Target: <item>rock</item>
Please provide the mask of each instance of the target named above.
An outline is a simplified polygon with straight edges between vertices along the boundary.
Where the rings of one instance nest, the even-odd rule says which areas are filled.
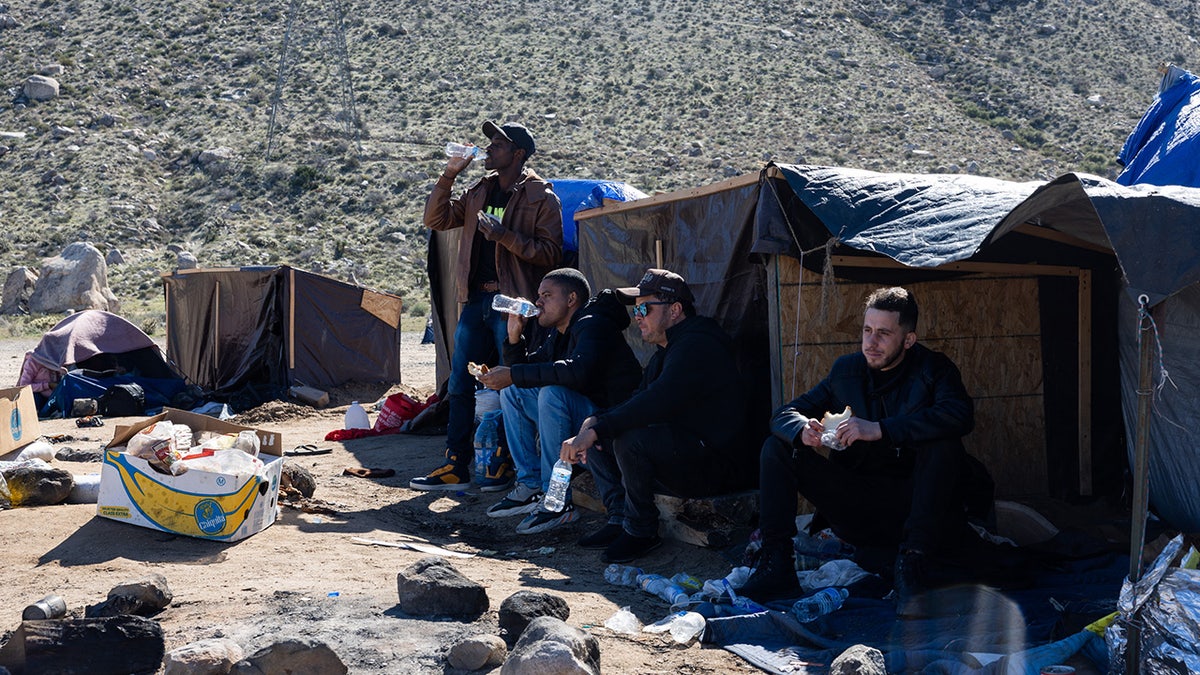
[[[198,267],[198,261],[193,253],[186,251],[180,251],[177,255],[176,267],[180,270],[189,269],[194,269]]]
[[[6,13],[4,14],[0,14],[0,29],[13,28],[20,26],[20,23],[13,17]]]
[[[64,67],[60,64],[54,63],[52,64],[47,64],[43,65],[38,68],[38,74],[45,76],[54,76],[61,75],[64,71]]]
[[[51,169],[42,174],[39,179],[44,184],[59,186],[67,184],[69,181],[55,170]]]
[[[56,98],[59,94],[59,83],[53,78],[41,75],[33,75],[26,79],[23,86],[23,92],[26,97],[31,100],[50,100]]]
[[[2,474],[0,474],[0,510],[3,510],[12,508],[11,495],[6,481]]]
[[[141,152],[142,157],[144,160],[152,162],[157,160],[157,153],[152,149],[143,149]]]
[[[448,664],[453,668],[465,670],[476,670],[489,666],[496,666],[502,664],[507,654],[507,648],[505,642],[499,637],[491,634],[472,636],[451,647],[448,656]]]
[[[570,617],[570,610],[568,604],[562,597],[541,592],[526,590],[521,590],[511,595],[502,602],[499,611],[499,626],[505,633],[506,640],[511,644],[516,641],[532,620],[541,616],[550,616],[565,621]]]
[[[76,242],[67,246],[59,256],[44,261],[36,286],[29,300],[29,310],[34,313],[58,314],[70,310],[99,309],[114,312],[119,311],[119,304],[107,285],[107,267],[100,252],[89,243]]]
[[[465,577],[450,563],[442,558],[431,556],[420,560],[398,573],[397,582],[400,609],[406,613],[415,616],[444,616],[467,619],[476,618],[488,609],[489,601],[483,586]]]
[[[25,673],[153,673],[158,671],[164,655],[163,630],[157,621],[128,615],[101,619],[56,619],[23,621],[4,647],[0,651],[0,662],[12,664],[18,660]]]
[[[17,267],[8,275],[3,289],[2,302],[0,302],[0,314],[27,314],[29,310],[29,300],[35,287],[38,277],[33,271],[26,267]]]
[[[836,657],[830,665],[829,675],[887,675],[886,664],[882,653],[877,649],[863,645],[853,645]]]
[[[53,138],[58,139],[66,138],[74,135],[76,132],[72,128],[60,126],[56,126],[52,128],[51,134]]]
[[[168,606],[174,597],[165,578],[161,574],[151,573],[140,579],[122,584],[113,588],[104,602],[88,606],[85,611],[85,617],[105,617],[126,614],[149,616]]]
[[[224,675],[230,672],[234,665],[244,659],[244,651],[237,643],[228,638],[217,638],[197,641],[168,652],[164,659],[162,675]]]
[[[110,266],[124,264],[126,261],[122,253],[119,249],[111,248],[105,257],[106,264]]]
[[[249,657],[237,663],[230,672],[233,675],[275,675],[284,673],[334,675],[345,675],[348,671],[347,667],[330,647],[324,643],[313,639],[300,638],[277,642],[257,651]]]
[[[280,489],[294,488],[307,498],[313,497],[316,485],[315,479],[311,472],[293,461],[286,461],[281,470]]]
[[[945,65],[939,64],[929,68],[929,75],[932,79],[939,80],[943,79],[948,73],[948,69]]]
[[[207,150],[201,152],[197,159],[201,166],[206,168],[214,164],[225,162],[234,159],[234,153],[232,149],[224,146],[221,146]]]
[[[66,499],[74,485],[74,478],[69,471],[53,467],[44,462],[33,462],[4,470],[2,474],[8,486],[8,497],[13,507],[52,505],[61,503]]]
[[[600,656],[598,640],[594,636],[569,626],[557,618],[544,616],[534,619],[528,626],[501,669],[501,675],[600,675]]]
[[[1103,105],[1104,101],[1103,96],[1097,94],[1087,97],[1086,101],[1091,105],[1096,106]]]

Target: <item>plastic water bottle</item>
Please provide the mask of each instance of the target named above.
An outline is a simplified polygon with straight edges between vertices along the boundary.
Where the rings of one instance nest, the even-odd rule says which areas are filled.
[[[572,474],[572,465],[560,458],[555,464],[550,478],[548,490],[542,501],[543,507],[549,511],[560,512],[565,508],[567,491],[569,487]]]
[[[486,151],[480,147],[461,144],[454,142],[448,142],[445,149],[446,155],[451,157],[470,158],[478,160],[482,160],[486,159],[487,155]]]
[[[800,623],[808,623],[839,609],[849,595],[849,591],[844,588],[836,588],[830,587],[821,590],[811,596],[798,600],[792,607],[790,612]]]
[[[695,592],[701,590],[703,582],[694,576],[681,572],[671,576],[671,581],[690,592]]]
[[[638,585],[638,577],[642,575],[643,571],[641,568],[613,563],[606,568],[604,574],[605,580],[611,584],[631,587]]]
[[[534,317],[540,314],[540,309],[532,302],[523,298],[514,298],[501,294],[497,294],[493,299],[491,307],[495,310],[511,314],[515,314],[529,318]]]
[[[368,429],[371,427],[367,413],[358,401],[353,401],[347,410],[345,416],[344,429]]]
[[[656,633],[669,632],[676,643],[683,644],[689,642],[703,632],[706,623],[703,616],[695,612],[685,610],[676,612],[658,621],[643,628],[643,632]]]
[[[638,577],[638,582],[642,589],[665,600],[673,606],[687,604],[690,599],[687,593],[684,589],[667,578],[657,574],[646,574]]]
[[[477,482],[486,478],[488,467],[499,443],[499,425],[502,414],[501,410],[493,410],[482,414],[474,436],[475,455],[474,460],[474,471]]]

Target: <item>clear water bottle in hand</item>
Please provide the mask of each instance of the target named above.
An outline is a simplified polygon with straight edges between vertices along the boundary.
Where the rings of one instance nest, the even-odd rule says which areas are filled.
[[[560,512],[566,507],[566,498],[572,474],[572,465],[560,458],[555,464],[551,476],[548,489],[543,499],[542,504],[545,509],[555,512]]]
[[[790,612],[800,623],[809,623],[840,608],[849,594],[846,588],[825,588],[810,596],[797,601],[791,608]]]
[[[487,155],[486,151],[481,147],[461,144],[454,142],[448,142],[445,149],[446,155],[451,157],[468,158],[476,160],[482,160],[486,159]]]
[[[500,294],[494,296],[491,307],[492,309],[510,314],[520,315],[530,319],[540,314],[540,309],[532,302],[523,298],[515,298]]]
[[[625,586],[636,586],[638,583],[638,577],[643,574],[643,570],[636,567],[613,563],[606,568],[604,574],[606,581],[611,584]]]

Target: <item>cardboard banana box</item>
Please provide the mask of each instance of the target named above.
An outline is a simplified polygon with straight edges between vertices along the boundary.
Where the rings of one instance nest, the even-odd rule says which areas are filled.
[[[281,435],[225,422],[208,416],[167,408],[163,412],[134,425],[117,427],[113,439],[107,445],[102,467],[97,512],[99,516],[153,529],[211,540],[236,541],[250,536],[272,525],[279,514],[278,491],[283,461]],[[259,438],[263,468],[255,475],[226,474],[193,469],[175,477],[155,470],[147,461],[121,452],[129,439],[140,430],[160,420],[186,424],[194,431],[212,431],[234,434],[250,428]]]

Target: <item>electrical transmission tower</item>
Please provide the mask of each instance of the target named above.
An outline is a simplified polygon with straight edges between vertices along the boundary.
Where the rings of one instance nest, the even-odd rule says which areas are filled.
[[[353,141],[356,151],[361,154],[361,126],[356,108],[349,54],[345,33],[346,4],[340,0],[327,0],[325,6],[332,28],[332,35],[326,34],[324,30],[309,25],[297,30],[296,21],[305,4],[305,0],[290,0],[285,31],[280,48],[280,55],[274,92],[271,101],[266,148],[266,160],[270,160],[274,151],[279,128],[277,118],[282,105],[285,86],[296,67],[301,49],[317,41],[326,42],[330,52],[318,51],[319,57],[331,53],[337,65],[338,90],[341,106],[340,118],[347,138]]]

